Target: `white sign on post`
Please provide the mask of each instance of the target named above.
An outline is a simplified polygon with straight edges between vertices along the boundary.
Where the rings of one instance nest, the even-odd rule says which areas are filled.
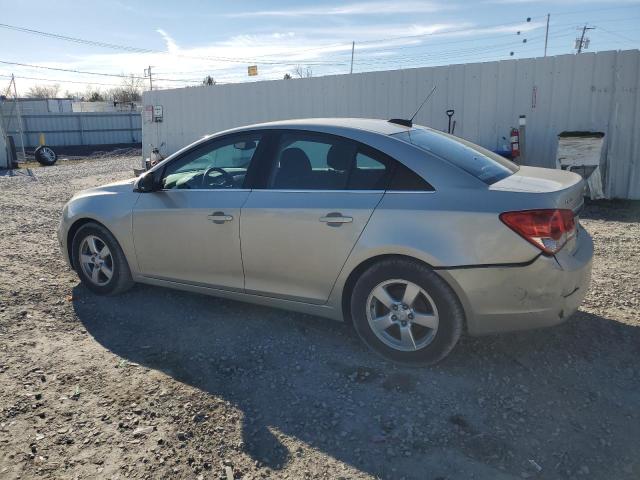
[[[155,105],[153,108],[153,120],[156,122],[162,122],[163,120],[163,109],[162,105]]]
[[[144,121],[147,123],[151,123],[153,120],[153,107],[154,106],[148,105],[144,107]]]

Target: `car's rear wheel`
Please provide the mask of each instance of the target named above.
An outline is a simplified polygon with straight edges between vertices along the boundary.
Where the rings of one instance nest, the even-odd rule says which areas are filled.
[[[365,343],[377,352],[394,361],[412,364],[432,364],[441,360],[453,349],[461,334],[464,323],[464,312],[458,298],[448,285],[432,270],[421,263],[405,259],[388,259],[375,264],[365,271],[357,281],[352,292],[351,305],[351,313],[356,330]]]
[[[104,227],[95,223],[89,223],[80,227],[74,236],[72,246],[72,256],[74,267],[84,285],[95,293],[105,295],[112,295],[124,292],[134,285],[128,264],[123,252],[114,236]]]

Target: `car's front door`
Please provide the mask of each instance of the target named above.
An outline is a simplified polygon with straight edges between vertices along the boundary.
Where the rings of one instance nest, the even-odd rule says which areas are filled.
[[[356,142],[335,136],[302,131],[284,131],[274,141],[270,156],[261,157],[261,162],[269,162],[271,167],[264,169],[265,180],[261,188],[254,188],[242,209],[240,228],[246,292],[314,303],[325,303],[336,279],[350,252],[382,197],[389,175],[388,166],[364,154]]]
[[[133,232],[137,261],[142,274],[149,277],[226,289],[243,290],[244,284],[239,234],[240,209],[247,199],[250,191],[245,188],[245,178],[260,143],[261,135],[256,133],[232,135],[201,144],[168,163],[160,176],[161,190],[140,195],[133,212]]]

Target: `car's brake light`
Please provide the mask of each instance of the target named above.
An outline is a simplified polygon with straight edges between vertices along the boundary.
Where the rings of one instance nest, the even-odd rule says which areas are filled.
[[[564,209],[541,209],[539,210],[531,210],[507,212],[500,214],[500,220],[525,239],[548,254],[556,254],[576,233],[576,224],[574,214],[572,210]]]

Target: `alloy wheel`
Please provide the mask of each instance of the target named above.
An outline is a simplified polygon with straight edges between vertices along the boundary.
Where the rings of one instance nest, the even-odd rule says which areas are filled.
[[[45,157],[50,163],[52,163],[56,161],[56,155],[54,151],[50,148],[45,146],[46,147],[42,147],[40,151],[41,155]]]
[[[367,300],[367,320],[372,331],[385,345],[400,351],[416,351],[422,349],[432,342],[436,334],[439,322],[438,312],[434,301],[425,290],[412,282],[400,279],[393,279],[378,284],[371,292]]]
[[[98,237],[94,235],[89,235],[82,240],[79,251],[79,259],[81,267],[86,276],[94,285],[101,286],[107,285],[113,276],[114,264],[112,255],[106,243]]]

